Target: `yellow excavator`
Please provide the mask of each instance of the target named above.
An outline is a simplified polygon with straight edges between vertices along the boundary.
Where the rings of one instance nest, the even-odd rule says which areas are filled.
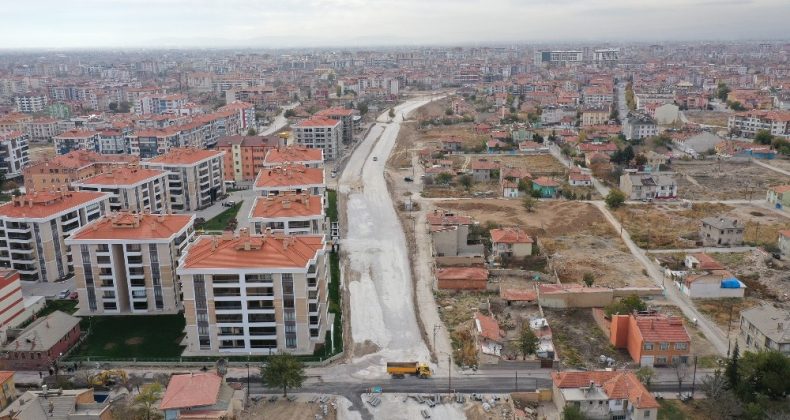
[[[90,381],[92,386],[108,386],[120,383],[126,382],[128,378],[127,374],[124,370],[118,369],[113,370],[105,370],[91,377]]]

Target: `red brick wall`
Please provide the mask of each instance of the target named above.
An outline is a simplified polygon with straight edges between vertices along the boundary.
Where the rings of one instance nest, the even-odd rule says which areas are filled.
[[[479,280],[457,279],[438,279],[438,289],[459,290],[485,290],[487,285],[487,280],[485,279]]]
[[[16,370],[47,370],[54,360],[58,358],[61,353],[65,353],[78,342],[80,335],[80,326],[78,324],[61,339],[49,349],[40,349],[31,351],[21,352],[9,351],[6,363],[6,368]]]

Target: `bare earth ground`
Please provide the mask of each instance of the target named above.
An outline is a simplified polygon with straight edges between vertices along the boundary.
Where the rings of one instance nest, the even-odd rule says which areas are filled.
[[[607,366],[599,364],[599,356],[603,355],[615,359],[618,369],[632,362],[630,357],[625,350],[615,349],[593,319],[590,309],[565,309],[561,310],[547,309],[543,311],[552,330],[554,344],[565,368],[577,368],[600,369]]]
[[[308,402],[316,397],[307,394],[298,396],[297,400],[290,402],[280,396],[276,402],[268,402],[266,398],[259,401],[251,403],[249,408],[243,411],[239,418],[243,420],[252,420],[265,418],[272,420],[315,419],[320,414],[322,419],[329,420],[333,420],[338,419],[334,405],[334,398],[326,404],[327,412],[327,416],[323,418],[323,411],[321,402]]]
[[[420,139],[416,121],[407,121],[402,123],[398,135],[398,139],[395,145],[388,161],[388,166],[395,169],[408,167],[412,167],[412,153],[410,149],[415,147],[419,147],[418,143]]]
[[[790,171],[790,159],[786,158],[776,158],[772,160],[764,161],[764,163],[765,163],[778,168]],[[790,182],[790,180],[787,181]]]
[[[727,121],[730,113],[726,112],[718,111],[692,110],[688,110],[683,112],[691,122],[699,124],[713,125],[725,127],[727,126]]]
[[[544,155],[523,155],[501,156],[497,156],[492,159],[501,161],[506,166],[524,169],[541,175],[550,173],[559,178],[564,179],[568,169],[558,161],[550,154]]]
[[[786,266],[778,265],[777,261],[770,256],[760,251],[741,253],[717,253],[712,255],[739,279],[747,285],[746,296],[757,299],[784,302],[790,301],[790,271]]]
[[[446,109],[449,107],[452,99],[450,98],[445,98],[433,101],[428,103],[414,112],[417,120],[439,118],[444,117]]]
[[[752,163],[740,163],[725,161],[718,162],[710,161],[675,161],[672,165],[673,170],[677,173],[678,194],[680,198],[694,200],[761,199],[765,197],[767,187],[784,184],[790,181],[788,177],[776,172]]]
[[[29,156],[31,162],[36,162],[42,160],[51,158],[55,156],[55,150],[53,145],[31,144],[29,150]]]
[[[596,276],[595,284],[612,287],[633,286],[653,286],[652,281],[642,273],[642,267],[633,257],[618,237],[617,233],[592,204],[572,201],[540,201],[535,208],[533,213],[528,213],[523,207],[520,200],[492,199],[473,199],[469,200],[441,201],[436,206],[471,216],[482,224],[492,223],[505,226],[517,225],[523,227],[532,237],[536,237],[544,252],[551,257],[551,262],[562,282],[580,283],[585,272],[591,272]]]
[[[614,211],[615,216],[621,221],[635,243],[643,249],[672,249],[693,248],[697,246],[702,218],[723,216],[732,217],[745,221],[744,242],[752,244],[776,244],[779,230],[790,228],[790,221],[774,212],[746,204],[733,205],[714,203],[695,203],[689,208],[677,205],[661,204],[637,204],[624,206]]]
[[[462,142],[463,147],[470,148],[478,147],[489,139],[488,135],[474,133],[474,123],[460,123],[447,126],[438,126],[427,129],[422,132],[424,141],[437,141],[445,138],[454,137],[459,138]]]

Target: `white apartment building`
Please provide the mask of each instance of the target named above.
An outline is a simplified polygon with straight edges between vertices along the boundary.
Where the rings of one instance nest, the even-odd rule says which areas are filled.
[[[623,133],[627,140],[631,140],[642,139],[658,135],[658,126],[652,118],[646,115],[638,113],[629,113],[627,117],[623,120],[622,127]]]
[[[190,245],[179,261],[178,274],[182,284],[187,340],[185,355],[216,354],[269,354],[280,351],[298,354],[311,354],[317,345],[324,342],[328,326],[327,291],[328,260],[325,255],[325,244],[323,236],[315,235],[292,236],[277,234],[251,235],[245,228],[236,236],[202,236]]]
[[[123,167],[109,168],[103,173],[73,182],[72,186],[81,191],[96,191],[110,193],[109,206],[109,211],[119,211],[124,210],[140,212],[148,211],[163,214],[170,211],[169,206],[168,190],[165,185],[168,173],[164,171],[131,166]]]
[[[88,130],[68,130],[70,131],[65,131],[53,137],[56,154],[63,155],[75,150],[86,150],[99,152],[99,132]]]
[[[334,120],[329,118],[317,117],[313,117],[299,122],[293,126],[293,131],[295,138],[296,144],[308,148],[315,148],[322,149],[326,160],[333,160],[337,158],[339,152],[338,148],[340,143],[342,132],[342,124],[340,120]]]
[[[253,191],[258,191],[262,196],[277,195],[289,192],[294,192],[298,194],[304,193],[323,196],[326,188],[325,183],[324,170],[321,168],[309,168],[302,165],[285,165],[268,169],[264,168],[258,174],[253,187]]]
[[[262,164],[263,168],[272,168],[292,164],[303,165],[309,168],[323,168],[324,164],[323,149],[315,149],[297,146],[271,148],[266,154]]]
[[[74,259],[76,286],[80,302],[79,315],[136,314],[146,315],[177,313],[181,308],[180,288],[176,277],[176,262],[193,236],[194,215],[181,215],[119,212],[96,220],[74,232],[66,241]]]
[[[769,131],[772,135],[786,138],[790,138],[790,111],[776,111],[754,110],[731,115],[728,119],[728,129],[733,130],[738,130],[744,135],[749,137],[753,136],[760,130],[764,130]]]
[[[70,253],[64,241],[74,230],[102,216],[107,210],[108,193],[70,191],[68,192],[50,192],[30,193],[12,198],[11,202],[0,205],[0,265],[18,270],[22,280],[52,282],[69,277],[73,271]]]
[[[29,164],[28,135],[18,131],[11,131],[13,132],[0,133],[0,170],[3,170],[6,178],[15,178],[22,175],[22,169]]]
[[[224,170],[224,151],[207,150],[192,148],[175,148],[164,154],[142,162],[144,167],[168,172],[166,188],[169,196],[169,205],[171,210],[175,212],[188,212],[200,210],[213,204],[218,197],[225,194],[226,188],[223,178]]]
[[[264,197],[257,197],[253,206],[250,211],[249,216],[253,232],[261,235],[267,231],[289,235],[302,235],[306,234],[321,235],[325,232],[325,213],[323,196],[291,193],[285,193],[280,195],[271,195]]]
[[[46,95],[34,94],[26,94],[24,95],[19,95],[14,98],[16,106],[18,111],[24,113],[37,113],[45,111],[46,107],[48,104],[48,99]]]
[[[43,118],[38,118],[29,120],[23,122],[24,130],[28,135],[31,140],[50,141],[56,136],[61,133],[61,132],[56,119],[45,117]]]
[[[155,94],[153,95],[143,96],[134,101],[133,108],[135,114],[152,114],[177,113],[184,108],[188,101],[187,96],[182,94]]]

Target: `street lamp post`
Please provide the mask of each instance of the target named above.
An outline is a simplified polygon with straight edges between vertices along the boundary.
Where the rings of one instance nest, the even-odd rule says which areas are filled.
[[[247,394],[246,396],[247,404],[249,404],[250,392],[251,392],[250,383],[250,366],[251,350],[248,354],[248,360],[246,365],[247,369]]]

